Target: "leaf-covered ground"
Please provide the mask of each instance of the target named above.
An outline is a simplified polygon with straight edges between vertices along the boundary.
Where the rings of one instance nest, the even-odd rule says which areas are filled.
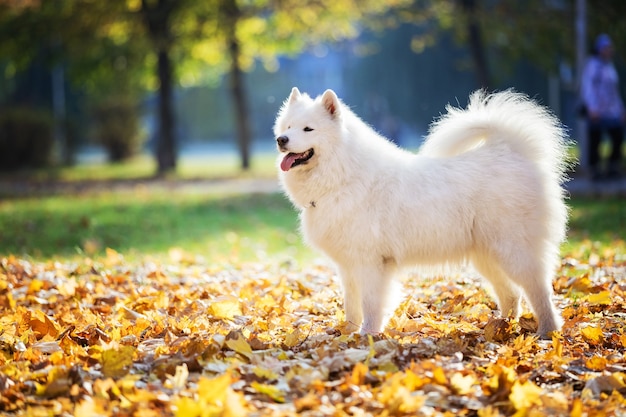
[[[0,413],[12,415],[119,416],[332,416],[399,415],[496,416],[500,415],[605,416],[626,414],[626,253],[622,242],[615,250],[594,251],[592,247],[564,258],[554,285],[565,320],[563,331],[551,340],[539,340],[532,334],[536,325],[529,313],[514,321],[494,318],[492,299],[471,273],[426,279],[411,276],[405,282],[407,296],[384,335],[375,338],[341,333],[342,313],[339,288],[332,269],[322,265],[303,268],[268,263],[214,268],[178,251],[168,263],[149,262],[128,264],[119,253],[109,250],[106,258],[72,263],[40,263],[12,257],[0,259]]]

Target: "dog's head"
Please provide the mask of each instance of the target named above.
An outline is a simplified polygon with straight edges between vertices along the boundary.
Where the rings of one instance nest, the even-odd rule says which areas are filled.
[[[288,171],[299,166],[314,166],[323,150],[332,141],[340,135],[341,104],[334,91],[328,90],[314,100],[294,87],[278,114],[274,128],[274,133],[276,137],[277,146],[282,158],[280,165],[282,171]]]

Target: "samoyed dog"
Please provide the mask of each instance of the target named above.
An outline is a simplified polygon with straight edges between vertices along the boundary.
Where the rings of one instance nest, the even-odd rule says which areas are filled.
[[[520,300],[523,295],[538,319],[538,335],[545,336],[561,327],[562,320],[553,303],[551,282],[559,259],[559,246],[565,236],[567,213],[562,185],[564,180],[566,139],[564,130],[556,117],[524,95],[511,91],[488,94],[482,91],[473,93],[465,110],[448,106],[446,114],[433,124],[424,144],[416,154],[398,148],[361,120],[330,89],[314,99],[294,88],[278,113],[274,128],[279,156],[278,161],[280,181],[287,195],[300,212],[301,228],[306,241],[332,259],[337,266],[343,289],[346,320],[350,328],[365,333],[381,333],[400,300],[394,277],[403,267],[453,265],[469,262],[492,284],[501,314],[517,317],[520,312]]]

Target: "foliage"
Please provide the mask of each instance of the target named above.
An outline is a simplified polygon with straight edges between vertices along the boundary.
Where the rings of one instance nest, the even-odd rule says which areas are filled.
[[[302,2],[289,1],[273,2],[266,0],[247,2],[232,0],[217,0],[201,2],[185,0],[113,0],[105,2],[94,2],[90,0],[61,0],[57,2],[33,2],[27,7],[11,3],[0,3],[0,36],[5,33],[10,41],[0,47],[0,56],[8,60],[13,71],[28,64],[42,47],[39,39],[50,39],[42,48],[53,51],[51,61],[66,61],[72,81],[87,87],[91,92],[140,90],[139,86],[147,86],[149,91],[159,91],[157,152],[159,174],[174,170],[176,156],[175,135],[176,131],[172,91],[179,80],[183,86],[218,81],[227,72],[231,73],[232,97],[238,119],[235,124],[242,157],[242,166],[247,169],[250,136],[244,86],[239,71],[249,69],[260,59],[268,69],[276,70],[278,55],[298,52],[314,42],[352,38],[359,32],[361,21],[380,15],[398,5],[407,4],[410,0],[396,0],[381,2],[371,0]]]
[[[53,126],[51,117],[44,111],[25,108],[14,108],[0,110],[0,171],[9,171],[24,168],[39,168],[47,166],[51,162],[53,147]]]
[[[543,0],[530,0],[521,2],[516,0],[414,0],[411,6],[398,10],[396,14],[400,22],[407,22],[419,26],[424,32],[413,38],[411,47],[417,54],[429,47],[436,47],[444,32],[452,33],[459,43],[466,45],[473,43],[468,26],[468,22],[475,21],[480,29],[480,35],[490,63],[489,68],[495,75],[504,76],[518,61],[529,61],[546,72],[553,74],[560,72],[562,63],[575,66],[575,30],[576,0],[547,1]],[[620,0],[609,0],[600,2],[587,2],[587,43],[590,47],[599,33],[610,33],[617,46],[626,44],[626,32],[623,20],[615,17],[626,13],[626,3]],[[624,48],[617,47],[615,52],[621,61],[625,61]],[[478,64],[474,56],[474,66]]]
[[[343,334],[339,289],[331,269],[322,266],[300,269],[269,264],[235,264],[225,268],[213,268],[179,251],[166,263],[128,263],[120,253],[108,249],[105,257],[72,263],[38,263],[12,257],[0,259],[0,410],[9,413],[92,415],[194,416],[245,415],[273,416],[302,415],[474,415],[485,416],[514,415],[617,415],[626,411],[626,375],[624,371],[626,288],[626,262],[623,245],[619,251],[595,252],[584,258],[565,256],[554,285],[565,320],[564,329],[545,342],[534,337],[535,321],[527,313],[518,320],[493,318],[493,302],[471,274],[429,279],[413,276],[406,283],[408,297],[395,314],[385,335],[373,337]]]
[[[138,105],[131,97],[123,95],[114,95],[100,101],[94,105],[93,112],[95,137],[97,142],[103,145],[109,156],[110,162],[119,162],[127,159],[137,154],[141,149],[146,138],[145,133],[141,131],[140,124],[140,117]]]

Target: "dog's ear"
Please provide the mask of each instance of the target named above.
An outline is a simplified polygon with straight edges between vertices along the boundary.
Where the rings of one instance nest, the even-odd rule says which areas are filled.
[[[291,103],[297,100],[301,97],[301,94],[297,87],[293,87],[291,91],[291,93],[289,97],[288,102]]]
[[[334,117],[338,116],[340,112],[340,105],[339,100],[337,96],[333,90],[327,89],[322,96],[322,103],[324,107],[331,116]]]

